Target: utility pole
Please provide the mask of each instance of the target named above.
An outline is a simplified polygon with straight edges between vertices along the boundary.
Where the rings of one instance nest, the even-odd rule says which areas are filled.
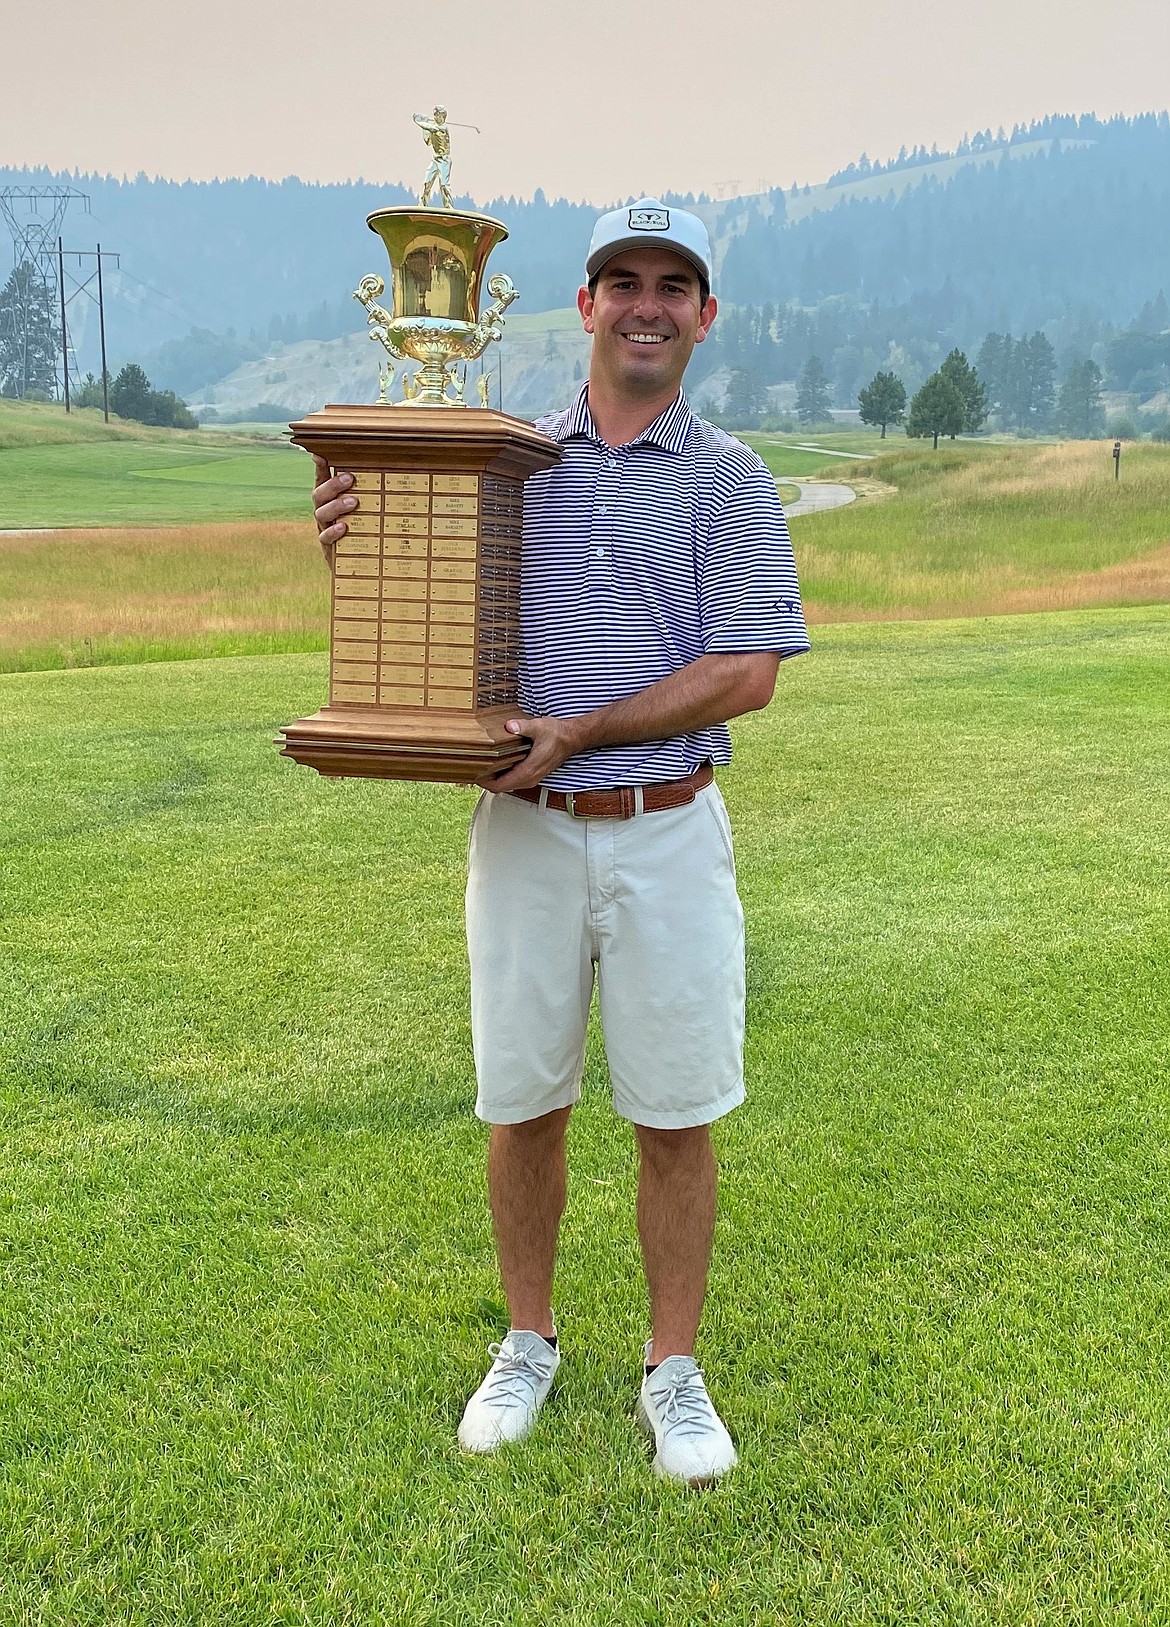
[[[103,250],[99,242],[95,250],[62,250],[59,239],[58,248],[58,278],[61,291],[63,345],[65,336],[65,307],[79,295],[83,293],[98,306],[102,372],[103,410],[105,421],[109,421],[108,388],[108,373],[104,308],[103,262],[108,259],[120,267],[120,254],[115,251]],[[69,258],[76,260],[77,272],[69,274],[75,286],[66,294],[64,260]],[[66,400],[69,411],[68,360],[68,349],[64,347]],[[95,260],[97,271],[92,271],[82,279],[85,260]],[[93,293],[91,286],[96,278],[98,294]]]
[[[58,281],[60,304],[61,338],[65,413],[70,413],[70,399],[68,353],[68,339],[66,323],[63,254],[62,239],[59,235],[57,241]]]

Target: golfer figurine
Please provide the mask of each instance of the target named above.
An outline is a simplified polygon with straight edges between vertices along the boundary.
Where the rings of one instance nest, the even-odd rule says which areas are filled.
[[[531,746],[519,763],[487,781],[472,823],[466,907],[478,1116],[489,1125],[488,1188],[510,1327],[464,1411],[457,1438],[466,1453],[491,1453],[532,1431],[559,1369],[572,1381],[572,1347],[562,1350],[553,1311],[554,1271],[566,1186],[566,1127],[581,1090],[590,1003],[596,983],[615,1112],[630,1124],[640,1156],[636,1220],[648,1293],[649,1329],[634,1416],[653,1442],[655,1472],[675,1481],[704,1486],[733,1468],[737,1453],[695,1358],[716,1210],[716,1164],[709,1127],[744,1101],[745,950],[730,828],[714,771],[732,759],[728,719],[769,705],[781,662],[808,649],[790,541],[774,478],[755,451],[693,413],[681,389],[685,366],[716,320],[709,234],[697,215],[650,198],[602,215],[595,226],[576,303],[591,346],[588,380],[565,410],[538,421],[563,455],[524,484],[519,705],[506,728]],[[323,546],[332,548],[356,502],[349,473],[332,476],[322,459],[314,499]],[[572,1338],[612,1336],[580,1316]]]
[[[420,197],[421,206],[427,207],[433,187],[437,181],[443,208],[453,208],[450,188],[451,156],[451,138],[447,123],[447,111],[445,107],[435,106],[431,119],[422,113],[413,115],[414,121],[424,133],[424,138],[432,153],[432,160],[427,172]]]

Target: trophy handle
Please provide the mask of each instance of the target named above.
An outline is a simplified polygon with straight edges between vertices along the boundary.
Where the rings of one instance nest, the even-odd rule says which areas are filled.
[[[489,343],[502,339],[503,320],[504,312],[520,296],[511,280],[506,274],[499,273],[491,277],[487,285],[488,292],[495,297],[495,303],[482,314],[474,330],[474,348],[463,349],[465,359],[475,359],[483,353]]]
[[[370,339],[381,343],[393,359],[405,359],[406,353],[394,345],[387,331],[393,318],[375,301],[384,293],[384,280],[375,274],[369,274],[362,278],[352,296],[366,309],[368,323],[372,330],[368,335]]]
[[[495,338],[503,338],[504,312],[515,299],[519,299],[519,292],[510,277],[506,277],[503,272],[496,272],[496,275],[488,280],[488,291],[496,302],[486,310],[478,323],[479,329],[491,329],[485,340],[485,345]]]

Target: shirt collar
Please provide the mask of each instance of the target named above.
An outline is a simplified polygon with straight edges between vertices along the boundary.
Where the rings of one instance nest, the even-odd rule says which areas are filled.
[[[657,419],[627,445],[631,447],[650,444],[668,452],[676,454],[683,452],[694,416],[681,390],[679,394]],[[600,442],[588,405],[588,381],[582,385],[574,402],[562,419],[561,425],[554,432],[555,438],[563,442],[580,435]]]

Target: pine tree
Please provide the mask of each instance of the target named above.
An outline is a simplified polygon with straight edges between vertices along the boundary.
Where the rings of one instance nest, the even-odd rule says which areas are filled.
[[[907,425],[907,436],[919,438],[929,435],[933,437],[933,446],[936,451],[940,434],[953,436],[962,431],[965,409],[963,398],[955,384],[939,371],[928,378],[912,400]]]
[[[1057,424],[1062,433],[1077,439],[1092,439],[1100,436],[1104,430],[1104,412],[1101,396],[1102,376],[1100,370],[1091,359],[1070,364],[1062,384],[1057,409]]]
[[[886,424],[903,422],[907,400],[904,383],[892,372],[880,372],[859,392],[860,415],[862,422],[875,425],[880,424],[882,439],[886,438]]]
[[[151,387],[150,382],[142,367],[132,363],[124,366],[112,383],[109,392],[110,407],[120,418],[149,422]]]
[[[1019,410],[1018,424],[1021,429],[1042,432],[1051,426],[1054,393],[1055,353],[1052,345],[1042,331],[1036,330],[1029,338],[1021,340],[1017,350],[1018,358],[1017,376],[1019,384],[1018,406]]]
[[[975,434],[989,415],[986,390],[977,370],[968,362],[964,353],[956,348],[949,353],[939,371],[955,385],[964,401],[964,416],[963,431],[968,434]]]
[[[30,396],[49,398],[56,394],[56,363],[60,346],[60,336],[44,285],[31,262],[23,261],[14,269],[0,293],[0,395],[21,398]]]
[[[1008,412],[1007,402],[1011,363],[1012,342],[1010,334],[988,332],[976,357],[976,369],[986,388],[989,410],[1003,416]]]
[[[806,425],[825,421],[829,416],[831,393],[822,360],[813,354],[806,363],[799,380],[796,401],[796,412],[801,423]]]
[[[768,407],[767,389],[759,375],[750,369],[738,368],[732,371],[728,384],[724,411],[727,419],[733,427],[747,429],[757,428]]]

